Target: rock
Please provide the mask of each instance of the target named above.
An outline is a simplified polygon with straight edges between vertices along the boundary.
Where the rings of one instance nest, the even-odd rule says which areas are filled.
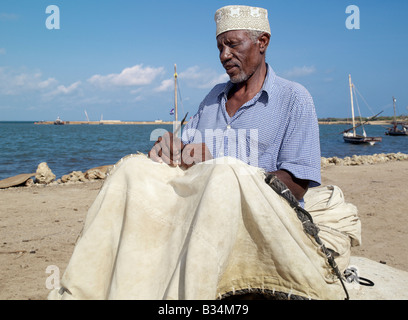
[[[335,164],[336,165],[341,165],[343,164],[343,160],[335,156],[336,157],[332,157],[330,161],[330,162]]]
[[[56,177],[55,174],[53,174],[51,170],[48,166],[46,162],[42,162],[44,163],[40,163],[37,169],[35,177],[35,182],[41,184],[48,184],[55,180]]]
[[[328,166],[328,159],[324,157],[321,157],[321,167],[323,168],[327,166]]]
[[[90,180],[101,179],[105,179],[106,178],[106,174],[100,170],[98,169],[92,169],[85,172],[85,178],[89,179]]]
[[[359,276],[367,279],[373,282],[375,286],[366,286],[353,283],[346,283],[346,286],[350,295],[351,300],[408,300],[408,292],[406,289],[408,285],[408,272],[394,268],[381,263],[376,262],[366,258],[352,256],[350,260],[350,265],[357,270]]]
[[[113,165],[103,165],[105,166],[101,166],[93,168],[92,168],[86,171],[85,174],[86,176],[86,173],[96,170],[98,170],[105,174],[106,176],[113,167]]]
[[[87,179],[84,174],[80,171],[74,171],[69,174],[61,177],[61,181],[62,183],[73,182],[83,182],[87,181]]]
[[[347,166],[350,166],[352,162],[351,158],[349,157],[345,157],[344,160],[343,164]]]
[[[30,187],[34,184],[34,180],[30,178],[31,179],[29,179],[25,182],[25,186]]]
[[[0,181],[0,189],[6,188],[23,185],[26,185],[32,176],[35,176],[35,173],[31,173],[27,174],[22,174],[12,177],[5,179]]]

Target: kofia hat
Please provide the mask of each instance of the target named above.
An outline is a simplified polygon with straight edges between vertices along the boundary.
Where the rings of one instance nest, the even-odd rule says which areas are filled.
[[[216,30],[216,36],[222,33],[233,30],[252,30],[265,32],[271,35],[270,27],[268,19],[268,12],[266,9],[255,7],[236,5],[232,5],[223,7],[217,10],[215,14]]]

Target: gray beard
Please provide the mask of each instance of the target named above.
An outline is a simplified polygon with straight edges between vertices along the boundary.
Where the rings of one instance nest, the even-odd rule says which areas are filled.
[[[230,76],[230,79],[231,83],[236,84],[242,83],[247,81],[251,76],[252,75],[247,75],[246,73],[242,72],[236,76],[232,78]]]

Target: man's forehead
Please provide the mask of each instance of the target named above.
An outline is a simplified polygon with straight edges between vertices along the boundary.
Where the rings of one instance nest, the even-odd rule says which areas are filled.
[[[249,38],[247,30],[231,30],[233,31],[228,31],[221,34],[217,36],[217,43],[234,40],[240,40],[244,39]]]

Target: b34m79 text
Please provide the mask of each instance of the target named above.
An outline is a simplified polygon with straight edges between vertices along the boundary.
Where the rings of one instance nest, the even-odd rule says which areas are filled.
[[[248,314],[249,310],[248,305],[241,305],[237,304],[235,305],[203,305],[202,308],[202,314],[205,315],[216,315],[214,314],[222,315],[220,314],[226,315],[230,314],[231,315],[236,315],[240,314],[243,315]]]

